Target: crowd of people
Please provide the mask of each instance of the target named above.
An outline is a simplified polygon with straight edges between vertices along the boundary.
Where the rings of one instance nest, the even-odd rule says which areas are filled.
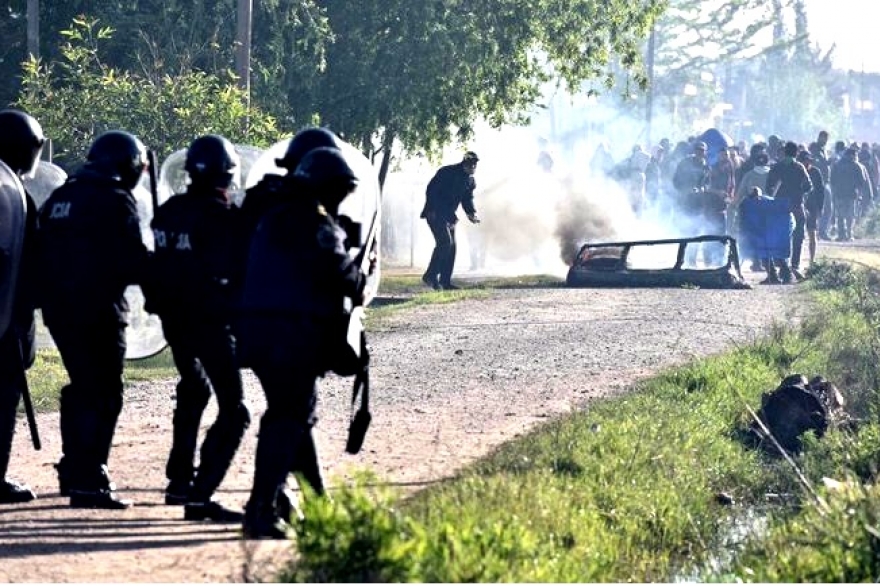
[[[598,147],[591,162],[592,171],[619,181],[627,192],[634,212],[638,215],[649,214],[667,224],[670,233],[682,238],[705,234],[730,234],[738,239],[740,258],[749,260],[752,271],[767,272],[766,284],[797,282],[803,278],[803,246],[806,241],[809,263],[815,259],[818,240],[850,241],[854,239],[854,228],[874,206],[880,178],[880,144],[837,141],[830,149],[828,132],[823,130],[808,144],[784,140],[774,135],[751,145],[709,142],[710,135],[694,136],[673,146],[665,138],[648,153],[638,144],[622,162],[615,163],[604,145]]]
[[[159,315],[179,375],[166,472],[165,504],[184,506],[184,519],[241,523],[246,538],[285,538],[291,505],[286,485],[289,472],[298,472],[319,496],[325,492],[312,431],[318,379],[335,369],[333,351],[345,340],[343,308],[362,304],[367,273],[349,255],[339,204],[357,187],[358,179],[342,152],[340,139],[324,128],[310,128],[296,134],[278,165],[286,174],[270,174],[248,191],[240,209],[231,202],[230,187],[240,162],[231,142],[219,135],[199,136],[189,147],[185,166],[190,182],[185,192],[174,196],[155,210],[152,225],[156,250],[149,252],[142,239],[138,210],[132,192],[149,166],[145,144],[127,131],[108,131],[95,138],[83,166],[38,209],[22,188],[27,205],[23,253],[0,274],[0,291],[15,298],[14,312],[0,321],[0,505],[27,502],[37,497],[29,486],[7,479],[18,402],[26,388],[25,371],[34,363],[34,319],[38,307],[70,377],[60,394],[61,459],[57,466],[59,490],[73,508],[126,509],[132,503],[119,497],[107,463],[123,400],[123,370],[128,309],[124,294],[128,285],[141,285],[149,312]],[[241,367],[250,367],[259,379],[268,404],[260,422],[252,490],[243,512],[223,505],[214,498],[251,421],[240,374]],[[0,161],[20,178],[34,170],[45,139],[37,120],[18,110],[0,111]],[[196,445],[203,413],[213,393],[219,410],[200,447]],[[16,190],[4,184],[4,198]]]

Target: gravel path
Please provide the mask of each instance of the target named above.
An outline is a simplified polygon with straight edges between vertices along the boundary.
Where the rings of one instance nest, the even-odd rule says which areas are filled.
[[[349,383],[332,377],[323,384],[318,440],[332,484],[343,482],[353,470],[367,468],[407,491],[448,475],[502,442],[555,415],[575,409],[594,398],[619,393],[641,377],[666,367],[754,340],[775,320],[795,319],[805,300],[797,287],[760,287],[749,291],[714,291],[677,289],[607,290],[531,289],[494,291],[489,298],[407,309],[386,317],[372,334],[374,406],[373,423],[364,451],[357,457],[343,455]],[[0,508],[0,581],[23,582],[214,582],[262,577],[289,554],[286,543],[242,542],[236,527],[182,521],[182,510],[162,505],[165,460],[169,448],[174,380],[129,387],[111,458],[111,470],[123,495],[137,504],[126,512],[70,510],[59,496],[52,464],[61,452],[56,413],[38,416],[44,450],[33,452],[24,420],[20,421],[9,475],[28,481],[41,497],[31,505]],[[257,423],[263,407],[258,386],[248,371],[245,381],[255,420],[218,496],[229,505],[244,505],[252,474]]]

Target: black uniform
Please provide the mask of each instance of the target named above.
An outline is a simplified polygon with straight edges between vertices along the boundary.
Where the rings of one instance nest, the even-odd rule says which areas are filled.
[[[270,173],[254,186],[248,189],[241,208],[239,227],[239,253],[244,252],[239,261],[239,279],[243,278],[252,239],[262,219],[275,209],[289,202],[302,187],[297,185],[297,180],[290,173],[287,177]],[[300,443],[300,447],[291,467],[291,472],[298,472],[318,495],[324,494],[325,489],[323,477],[319,462],[316,445],[310,428]],[[239,356],[239,366],[249,367],[243,356]]]
[[[475,178],[464,170],[465,161],[460,163],[441,167],[428,184],[426,192],[426,202],[420,217],[426,219],[435,240],[435,247],[423,280],[436,288],[450,288],[456,253],[456,245],[455,228],[458,221],[456,211],[460,205],[470,219],[476,215],[474,203]]]
[[[345,297],[360,298],[366,279],[344,249],[345,234],[316,200],[298,192],[288,203],[271,211],[262,221],[252,239],[246,277],[242,291],[241,317],[238,329],[241,351],[261,383],[266,396],[267,408],[261,420],[252,491],[246,510],[245,528],[252,534],[268,535],[265,528],[274,522],[276,496],[295,460],[302,457],[303,440],[308,441],[315,421],[316,382],[328,369],[328,348],[333,342],[329,337],[339,322]]]
[[[125,332],[128,307],[124,295],[126,287],[140,282],[148,254],[141,237],[136,203],[131,191],[119,179],[97,172],[88,165],[51,194],[41,210],[39,218],[39,261],[43,317],[60,353],[71,382],[61,390],[60,423],[64,456],[58,468],[62,494],[69,492],[73,500],[79,494],[108,494],[112,489],[106,467],[117,420],[123,401],[123,367],[126,345]]]
[[[237,209],[231,206],[220,190],[192,185],[186,193],[174,196],[158,209],[152,223],[155,246],[146,298],[147,310],[161,317],[164,332],[180,375],[173,424],[173,444],[165,472],[170,482],[166,495],[167,504],[208,503],[225,475],[250,421],[235,353],[235,342],[231,329],[231,308],[234,297],[235,239]],[[194,458],[201,418],[214,388],[219,410],[218,418],[209,430],[201,447],[198,473],[194,474]]]
[[[27,204],[27,219],[23,252],[20,266],[12,319],[7,331],[0,339],[0,502],[21,502],[33,499],[34,495],[28,488],[5,480],[10,458],[16,422],[16,415],[25,382],[24,371],[32,366],[35,358],[35,325],[34,321],[35,297],[34,273],[36,246],[37,209],[29,193],[26,198]]]

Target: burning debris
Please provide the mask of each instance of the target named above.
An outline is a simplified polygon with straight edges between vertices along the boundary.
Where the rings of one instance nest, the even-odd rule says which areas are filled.
[[[746,289],[751,287],[744,281],[741,273],[736,242],[731,236],[709,236],[689,238],[583,244],[570,267],[566,281],[571,287],[678,287],[687,286],[716,289]]]

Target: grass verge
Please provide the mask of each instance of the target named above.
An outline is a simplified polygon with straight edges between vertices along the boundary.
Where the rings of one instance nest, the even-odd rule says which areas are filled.
[[[880,465],[880,427],[876,421],[880,383],[880,281],[873,274],[828,261],[814,269],[815,309],[797,328],[776,327],[767,340],[660,374],[625,397],[600,401],[504,446],[454,479],[402,501],[368,482],[344,489],[330,501],[306,498],[306,520],[297,537],[298,559],[280,576],[284,580],[326,581],[521,582],[666,582],[675,580],[825,582],[876,580],[880,572],[880,499],[873,483]],[[804,450],[790,463],[775,455],[751,449],[742,439],[750,420],[747,407],[759,408],[762,394],[792,372],[823,375],[844,390],[849,410],[861,423],[849,430],[832,430],[822,440],[806,437]]]
[[[38,350],[35,362],[27,374],[29,387],[36,411],[57,411],[60,389],[70,381],[58,351],[54,348],[43,348]],[[126,361],[124,375],[126,383],[157,380],[164,380],[178,377],[170,352],[167,348],[156,356],[142,360],[132,361]]]

